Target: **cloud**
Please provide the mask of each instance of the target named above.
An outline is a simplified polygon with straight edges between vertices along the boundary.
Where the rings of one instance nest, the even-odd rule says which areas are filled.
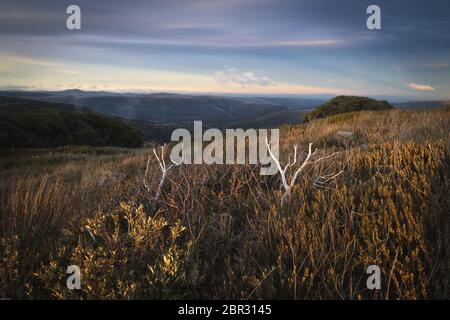
[[[79,71],[71,69],[59,69],[60,72],[71,75],[79,75],[80,73]]]
[[[395,71],[399,73],[403,73],[403,71],[401,67],[397,65],[395,65],[391,67],[395,70]]]
[[[5,57],[0,57],[12,63],[32,65],[46,67],[53,67],[60,66],[60,64],[55,63],[44,60],[37,59],[33,58],[18,56],[3,56]]]
[[[430,85],[418,84],[414,83],[411,83],[407,84],[407,88],[408,87],[415,90],[422,91],[435,91],[436,89],[436,88]]]
[[[305,46],[320,46],[337,45],[343,43],[343,41],[342,40],[332,39],[317,39],[313,40],[291,40],[274,42],[270,45],[275,46],[291,46],[296,47],[296,46],[300,47]]]
[[[219,31],[215,30],[220,35],[215,35],[213,30],[203,31],[199,31],[199,35],[181,36],[183,37],[172,36],[169,38],[163,36],[166,29],[161,29],[161,35],[155,35],[143,37],[122,38],[107,36],[86,35],[75,40],[81,45],[113,47],[122,46],[130,46],[143,47],[147,46],[164,47],[190,47],[219,49],[226,48],[236,49],[259,48],[289,48],[312,47],[327,47],[343,45],[348,42],[341,39],[335,39],[283,40],[271,39],[270,35],[262,36],[252,33],[245,36],[233,33],[227,36]]]
[[[220,70],[215,73],[215,79],[218,84],[225,85],[239,85],[243,87],[248,87],[261,86],[266,87],[276,85],[268,76],[260,75],[250,71],[240,71],[239,69],[232,67],[228,67],[224,70]]]
[[[437,70],[442,69],[446,69],[450,68],[450,63],[448,62],[440,61],[436,61],[438,62],[432,62],[424,64],[421,65],[421,67],[428,69]]]

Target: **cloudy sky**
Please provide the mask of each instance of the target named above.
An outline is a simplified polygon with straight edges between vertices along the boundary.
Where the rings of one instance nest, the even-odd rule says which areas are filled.
[[[288,94],[346,94],[400,96],[429,99],[450,99],[450,0],[375,0],[184,0],[124,1],[60,0],[48,1],[0,0],[0,89],[19,88],[36,90],[78,88],[88,90],[202,92],[215,93]],[[81,9],[81,30],[66,30],[66,7],[76,3]],[[381,7],[381,30],[368,30],[366,26],[366,9],[372,3]]]

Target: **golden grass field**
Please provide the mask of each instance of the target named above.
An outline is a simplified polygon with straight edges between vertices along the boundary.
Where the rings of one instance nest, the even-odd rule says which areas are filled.
[[[340,151],[337,156],[309,167],[300,178],[287,202],[281,205],[280,175],[261,177],[256,165],[183,165],[170,171],[160,202],[153,199],[161,174],[153,157],[148,180],[153,191],[143,188],[142,179],[150,149],[132,150],[113,148],[68,147],[49,150],[10,151],[2,154],[0,162],[0,297],[24,299],[179,299],[450,299],[450,108],[434,110],[395,110],[344,114],[302,125],[283,127],[280,136],[282,160],[286,160],[295,143],[304,151],[310,141],[325,154]],[[381,290],[367,290],[365,269],[372,264],[380,265],[382,273]],[[66,268],[72,264],[79,265],[82,273],[81,290],[68,290]],[[342,170],[342,174],[322,185],[314,184],[315,178]],[[355,132],[352,140],[337,138],[335,134],[339,129]],[[107,178],[109,173],[120,174],[120,178]]]

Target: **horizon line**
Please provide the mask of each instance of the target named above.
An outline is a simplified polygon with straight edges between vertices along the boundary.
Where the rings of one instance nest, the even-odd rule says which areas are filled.
[[[124,94],[167,94],[190,95],[194,96],[199,95],[227,96],[260,97],[301,97],[305,98],[312,97],[325,97],[330,98],[341,96],[356,96],[374,98],[387,98],[405,100],[404,102],[413,101],[446,101],[450,100],[450,97],[440,98],[439,99],[433,98],[428,99],[422,96],[408,95],[371,94],[348,94],[344,93],[340,94],[332,93],[256,93],[250,92],[246,93],[238,92],[221,92],[199,91],[166,90],[145,90],[141,89],[131,90],[124,90],[116,89],[108,90],[107,88],[104,90],[100,89],[82,89],[78,87],[74,87],[65,89],[53,88],[55,89],[47,88],[42,89],[32,88],[27,88],[19,86],[9,86],[7,87],[0,87],[0,92],[54,92],[77,91],[88,93],[99,93]]]

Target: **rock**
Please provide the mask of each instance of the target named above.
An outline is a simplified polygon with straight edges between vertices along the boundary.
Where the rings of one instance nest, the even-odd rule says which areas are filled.
[[[369,145],[365,144],[361,144],[359,147],[361,150],[366,151],[364,150],[369,150],[370,149]]]
[[[339,137],[348,138],[352,138],[354,134],[354,133],[350,131],[340,130],[338,131],[337,131],[335,135]]]

